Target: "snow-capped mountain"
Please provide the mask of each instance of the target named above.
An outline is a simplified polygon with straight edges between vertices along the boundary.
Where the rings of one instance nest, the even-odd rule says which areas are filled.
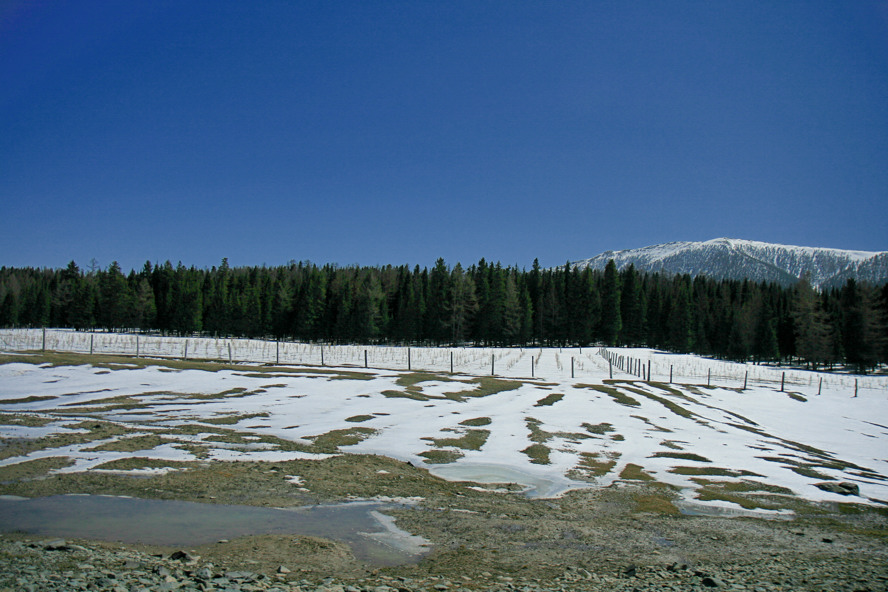
[[[832,287],[844,284],[848,278],[879,284],[888,283],[888,252],[872,252],[793,246],[738,239],[719,238],[703,242],[673,242],[636,249],[604,252],[590,259],[573,262],[572,265],[583,268],[603,269],[612,258],[619,269],[634,264],[639,271],[675,274],[705,275],[717,279],[746,279],[790,285],[796,282],[802,274],[808,273],[812,284],[818,287]]]

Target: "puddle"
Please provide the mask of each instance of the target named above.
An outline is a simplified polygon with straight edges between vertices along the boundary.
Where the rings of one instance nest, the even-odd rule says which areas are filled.
[[[428,541],[397,528],[393,518],[381,512],[405,506],[399,503],[361,502],[293,508],[268,508],[94,495],[62,495],[29,499],[0,496],[0,532],[18,531],[47,536],[188,547],[246,535],[265,534],[285,534],[323,537],[347,543],[358,559],[381,566],[417,563],[429,549]]]
[[[679,501],[674,503],[682,514],[693,516],[720,517],[749,517],[769,519],[786,520],[793,519],[795,515],[793,511],[787,510],[746,509],[738,506],[731,506],[713,505],[697,503],[686,501]]]
[[[542,477],[508,466],[491,464],[471,463],[458,463],[445,465],[429,467],[429,472],[435,476],[450,481],[465,481],[486,484],[518,484],[525,488],[524,494],[532,498],[552,498],[557,497],[569,490],[587,487],[591,487],[591,484],[570,480],[565,477],[551,476]]]

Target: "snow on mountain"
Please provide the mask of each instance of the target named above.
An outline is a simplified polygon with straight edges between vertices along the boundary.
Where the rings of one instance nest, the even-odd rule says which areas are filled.
[[[583,268],[603,269],[612,258],[619,269],[634,264],[639,271],[673,274],[705,275],[717,279],[746,279],[792,285],[803,273],[808,273],[812,284],[819,287],[830,287],[842,285],[850,278],[877,284],[888,282],[888,252],[871,252],[784,245],[739,239],[720,238],[702,242],[674,242],[634,249],[617,251],[607,251],[589,259],[573,262],[572,265]]]

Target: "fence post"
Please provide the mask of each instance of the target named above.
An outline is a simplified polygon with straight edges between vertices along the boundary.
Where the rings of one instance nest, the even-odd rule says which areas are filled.
[[[136,335],[136,358],[140,358],[140,344],[139,335]]]
[[[451,350],[450,355],[450,373],[453,374],[453,353]]]
[[[748,369],[745,373],[744,379],[744,383],[743,390],[745,390],[747,389],[748,377]]]
[[[855,378],[855,382],[854,397],[855,399],[858,395],[858,380],[859,379]]]
[[[280,342],[278,339],[276,342],[276,365],[280,365]]]
[[[42,334],[42,351],[45,352],[46,348],[46,329],[47,328],[43,327]]]
[[[785,380],[785,372],[782,373],[781,381],[781,385],[780,392],[784,392]]]
[[[188,358],[188,342],[186,338],[184,345],[184,359],[187,360]]]
[[[534,374],[534,356],[531,356],[531,374],[532,378],[535,377]]]
[[[408,371],[411,371],[411,350],[408,346],[407,351],[407,359]],[[451,374],[452,372],[452,364],[451,366]],[[451,353],[451,360],[452,358],[452,351]]]
[[[90,355],[93,355],[94,347],[94,334],[91,333],[90,336]]]
[[[670,365],[670,369],[669,384],[672,384],[673,380],[673,365]]]
[[[708,369],[707,383],[707,387],[711,386],[711,369]]]
[[[574,378],[574,357],[571,357],[571,378]]]
[[[647,365],[647,375],[646,379],[649,383],[651,380],[651,361],[649,358]]]
[[[228,353],[229,363],[231,366],[232,362],[232,351],[231,342],[229,342],[228,345]]]
[[[823,377],[821,375],[819,382],[818,392],[818,396],[821,395],[822,385],[823,381]]]
[[[494,376],[494,370],[495,356],[492,352],[491,357],[491,376]]]
[[[364,351],[364,367],[367,368],[368,366],[368,354],[366,348]]]
[[[611,360],[609,360],[609,378],[612,379],[613,379],[613,361]]]

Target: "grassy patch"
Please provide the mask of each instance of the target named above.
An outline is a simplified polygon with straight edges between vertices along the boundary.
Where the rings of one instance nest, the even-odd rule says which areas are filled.
[[[529,438],[533,443],[544,443],[549,441],[556,437],[568,440],[584,440],[592,437],[584,433],[562,432],[549,432],[541,429],[542,422],[532,417],[526,417],[525,420],[528,430],[530,431]]]
[[[710,460],[702,456],[693,453],[677,452],[657,452],[649,458],[672,458],[691,461],[711,463]]]
[[[233,425],[246,420],[257,418],[266,418],[271,415],[266,412],[261,413],[227,415],[203,419],[200,421],[213,425]]]
[[[72,459],[65,457],[46,457],[0,467],[0,482],[18,481],[38,478],[52,471],[70,466],[75,463]]]
[[[354,428],[334,430],[323,434],[306,438],[314,442],[314,448],[316,452],[331,453],[339,452],[339,447],[355,445],[376,433],[377,430],[361,427],[354,427]]]
[[[458,438],[453,438],[431,439],[436,447],[454,447],[469,450],[480,450],[485,443],[490,434],[490,430],[470,429],[462,436]]]
[[[96,467],[96,469],[114,471],[129,471],[143,469],[180,469],[194,467],[192,463],[181,461],[166,460],[146,458],[136,456],[109,461]]]
[[[584,423],[580,425],[587,431],[593,434],[604,435],[608,433],[613,431],[613,425],[609,423],[602,423],[593,425],[588,423]]]
[[[679,466],[668,469],[670,473],[691,476],[725,476],[730,477],[753,476],[763,477],[763,475],[744,470],[740,471],[717,467],[701,467]]]
[[[664,447],[669,448],[673,450],[680,450],[678,451],[684,450],[679,444],[674,441],[668,440],[660,441],[660,445]]]
[[[464,456],[463,453],[455,450],[449,450],[433,449],[418,454],[426,459],[424,462],[428,464],[448,464],[456,461]]]
[[[674,431],[672,430],[658,426],[649,420],[649,419],[642,416],[635,415],[631,415],[632,418],[637,419],[643,422],[647,425],[651,427],[655,430],[660,432],[671,433]]]
[[[55,421],[53,418],[41,417],[31,413],[10,414],[6,413],[0,413],[0,424],[5,425],[11,425],[31,427],[42,427]]]
[[[469,419],[462,421],[459,425],[475,427],[485,426],[491,424],[492,422],[491,418],[487,417],[481,417]]]
[[[404,391],[388,390],[384,390],[381,394],[387,398],[404,398],[416,400],[421,401],[426,401],[431,400],[426,396],[418,392]]]
[[[679,515],[680,511],[673,503],[668,496],[661,494],[634,494],[635,512],[668,515]]]
[[[620,479],[639,481],[653,481],[654,477],[646,473],[641,466],[632,463],[628,463],[619,474]]]
[[[463,401],[467,398],[473,398],[484,397],[520,388],[524,383],[512,380],[507,380],[491,377],[476,377],[466,382],[469,384],[476,384],[475,388],[471,390],[455,392],[450,392],[443,394],[448,398],[458,401]]]
[[[112,451],[129,452],[143,450],[149,450],[170,442],[170,440],[154,434],[122,438],[91,448],[84,451]]]
[[[151,405],[139,401],[136,397],[127,395],[120,395],[122,396],[108,397],[85,402],[69,403],[60,406],[65,408],[67,413],[100,413],[111,412],[119,410],[145,409]]]
[[[798,393],[792,392],[787,392],[788,396],[792,399],[801,402],[807,402],[807,399],[805,397]]]
[[[428,372],[413,372],[400,375],[396,381],[397,385],[407,388],[414,386],[422,382],[434,381],[445,382],[451,382],[455,380],[451,377]]]
[[[604,459],[600,453],[591,453],[581,452],[579,462],[575,468],[571,473],[578,474],[588,478],[595,478],[603,476],[610,472],[614,467],[620,455],[619,453],[612,453],[606,454]]]
[[[728,481],[716,481],[700,478],[694,478],[693,481],[702,487],[709,490],[736,493],[765,492],[767,493],[785,495],[793,495],[793,491],[788,488],[750,480]]]
[[[550,454],[550,448],[540,443],[535,443],[520,451],[529,457],[531,463],[536,464],[546,465],[550,464],[549,456]]]
[[[611,386],[586,384],[578,384],[577,387],[590,389],[604,393],[611,397],[619,404],[631,407],[639,407],[640,403],[635,399],[616,388]]]
[[[345,421],[353,423],[359,423],[368,421],[374,419],[374,416],[370,415],[355,415],[357,416],[352,416],[346,419]]]
[[[535,403],[534,407],[550,406],[564,398],[564,395],[559,393],[552,393],[541,399]]]
[[[14,399],[6,399],[0,400],[0,404],[20,404],[36,402],[56,399],[59,397],[53,396],[37,396],[35,395],[22,398]]]

